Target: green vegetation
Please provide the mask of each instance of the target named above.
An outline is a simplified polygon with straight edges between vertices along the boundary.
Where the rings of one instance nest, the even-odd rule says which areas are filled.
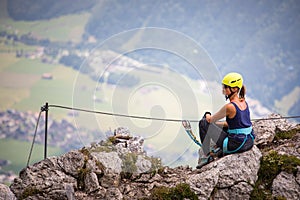
[[[21,169],[25,167],[26,167],[28,157],[31,145],[31,142],[28,142],[10,139],[0,139],[0,158],[2,159],[11,161],[11,164],[2,168],[4,170],[13,170],[17,175]],[[31,157],[31,161],[30,164],[32,164],[43,159],[44,157],[44,146],[40,144],[35,144],[34,147]],[[47,151],[48,149],[47,156],[61,155],[63,151],[59,148],[55,147],[49,147],[48,145]]]
[[[79,190],[84,190],[85,188],[85,179],[87,175],[91,170],[92,169],[87,168],[86,164],[87,164],[88,159],[90,158],[90,154],[89,150],[84,147],[85,148],[80,149],[79,151],[83,154],[84,154],[85,158],[84,156],[84,164],[82,168],[78,169],[78,171],[77,186]]]
[[[273,181],[276,177],[281,171],[284,171],[288,173],[296,175],[297,171],[297,166],[300,166],[300,159],[294,156],[282,155],[279,154],[275,151],[270,151],[270,153],[263,157],[261,161],[261,165],[258,174],[258,179],[251,194],[251,198],[252,200],[267,199],[273,199],[272,195],[271,194],[271,188]]]
[[[123,165],[122,166],[122,170],[121,174],[122,178],[130,179],[133,174],[137,172],[137,167],[136,165],[137,159],[140,154],[132,153],[123,153],[121,157]],[[106,153],[112,152],[117,150],[115,146],[113,145],[117,142],[115,137],[108,137],[109,138],[105,141],[101,141],[99,145],[92,144],[90,148],[83,148],[79,151],[81,152],[88,157],[89,157],[91,152],[108,152]],[[147,173],[156,174],[160,169],[161,171],[162,167],[161,159],[159,158],[152,157],[141,155],[145,159],[149,160],[151,163],[151,167]],[[101,169],[103,168],[102,163],[99,163],[99,168]]]
[[[157,173],[161,173],[163,170],[163,166],[161,162],[161,159],[160,158],[150,157],[145,158],[148,159],[151,163],[151,167],[149,171],[150,174],[151,172],[153,176],[154,175]]]
[[[90,171],[91,170],[85,167],[87,166],[84,166],[84,167],[78,170],[77,186],[79,190],[84,190],[85,188],[85,179],[87,175]]]
[[[277,102],[282,102],[278,108],[284,107],[287,113],[297,115],[297,109],[292,109],[299,105],[296,95],[292,95],[292,99],[286,102],[285,95],[291,95],[291,91],[299,91],[299,68],[297,68],[300,58],[298,49],[299,39],[294,34],[299,30],[298,15],[299,6],[294,2],[275,1],[271,5],[269,1],[251,2],[244,4],[230,4],[223,2],[213,3],[207,2],[203,5],[191,2],[187,3],[180,1],[173,2],[169,0],[154,3],[137,1],[129,2],[114,0],[102,2],[89,1],[85,2],[75,1],[58,1],[52,2],[42,1],[37,4],[32,0],[27,1],[8,0],[0,2],[0,25],[0,30],[19,35],[29,34],[38,39],[45,39],[49,41],[61,41],[65,44],[71,41],[77,43],[84,42],[92,36],[94,41],[104,41],[113,35],[128,30],[143,27],[163,27],[167,29],[177,31],[201,44],[211,54],[216,63],[225,63],[229,60],[238,61],[238,65],[220,67],[220,73],[230,70],[244,72],[246,77],[253,77],[246,82],[251,86],[249,91],[269,108],[273,108]],[[178,62],[169,53],[157,59],[161,62],[165,61],[178,72],[197,79],[204,71],[208,71],[212,68],[204,64],[198,73],[184,62]],[[138,42],[147,40],[147,31],[141,30],[127,38],[128,44],[120,44],[119,46],[130,46],[130,49],[136,49]],[[136,58],[141,51],[147,63],[159,63],[156,61],[150,62],[156,55],[138,50]],[[178,42],[171,43],[180,49],[189,45]],[[201,56],[199,52],[191,50],[185,52],[191,52],[196,58]],[[275,90],[271,88],[286,88],[283,90]],[[256,84],[264,80],[264,85]],[[112,27],[111,24],[119,24]],[[163,38],[159,35],[155,38]],[[248,70],[251,66],[254,70]],[[279,12],[277,8],[282,8]],[[264,95],[259,94],[263,91]]]
[[[28,74],[26,75],[32,74],[37,75],[41,75],[44,73],[48,73],[52,71],[52,70],[57,67],[53,65],[40,62],[40,60],[33,60],[24,58],[20,58],[19,61],[9,66],[10,67],[2,71],[4,72],[8,72],[20,74]]]
[[[149,199],[154,200],[177,200],[186,199],[197,200],[198,198],[196,194],[191,190],[189,185],[185,183],[181,183],[172,188],[168,188],[163,186],[161,187],[154,188],[151,193],[151,195]]]
[[[0,54],[1,64],[0,77],[7,77],[0,80],[1,84],[0,89],[1,94],[0,98],[1,102],[0,106],[1,110],[10,109],[15,109],[23,111],[38,111],[40,107],[46,103],[64,105],[68,106],[73,105],[76,107],[106,111],[112,111],[112,107],[111,102],[114,97],[114,90],[109,86],[101,87],[101,90],[95,91],[95,87],[99,84],[96,79],[94,80],[87,75],[79,74],[80,72],[71,68],[61,65],[55,63],[59,60],[54,59],[54,63],[46,62],[39,58],[31,60],[24,57],[16,57],[16,52],[21,50],[28,51],[34,51],[40,47],[38,46],[25,45],[17,41],[3,37],[0,44],[0,51],[5,53]],[[37,40],[49,39],[50,43],[49,48],[45,45],[45,52],[54,48],[59,52],[66,48],[72,53],[76,52],[78,49],[68,42],[72,38],[68,33],[77,26],[81,30],[89,19],[90,13],[83,13],[58,17],[46,21],[42,20],[38,21],[15,21],[3,12],[0,21],[7,25],[0,27],[0,31],[4,31],[10,34],[15,34],[19,39],[23,34]],[[122,82],[131,86],[135,84],[139,81],[152,80],[157,77],[164,77],[165,85],[172,85],[178,89],[178,93],[182,94],[182,100],[185,105],[193,105],[188,98],[190,92],[179,82],[173,82],[181,77],[165,69],[158,69],[153,70],[134,70],[126,76],[116,73],[111,73],[109,77],[109,82],[121,84],[119,81],[120,77]],[[100,129],[104,132],[111,128],[115,128],[116,124],[114,119],[100,115],[98,116],[88,113],[80,113],[75,117],[76,125],[90,129]],[[191,141],[183,134],[174,134],[174,132],[178,133],[179,128],[175,127],[170,130],[163,130],[164,134],[159,135],[162,137],[151,137],[147,142],[154,145],[159,148],[166,145],[165,137],[171,138],[168,143],[172,142],[169,149],[174,154],[179,154],[183,151],[176,147],[183,146]],[[178,99],[174,99],[175,101],[164,96],[165,91],[156,91],[150,95],[149,101],[157,101],[157,96],[161,97],[159,101],[160,105],[168,105],[169,109],[166,112],[171,118]],[[60,119],[75,120],[67,115],[71,112],[61,109],[51,108],[49,115],[56,119]],[[128,112],[140,114],[144,116],[151,115],[148,111],[149,106],[143,103],[138,106],[134,105]],[[195,96],[201,98],[201,106],[210,103],[210,97],[204,97],[200,94]],[[49,73],[53,75],[53,80],[44,80],[40,78],[43,73]],[[122,89],[121,93],[125,95],[130,93],[137,88],[132,87]],[[184,115],[194,118],[199,114],[190,109],[185,109],[190,111]],[[99,102],[94,103],[93,96],[96,91]],[[187,78],[188,83],[196,87],[198,83],[194,82]],[[119,109],[117,104],[114,108],[116,112],[124,109],[123,104]],[[142,136],[148,137],[149,134],[154,134],[148,129]],[[77,42],[81,41],[82,34],[77,34],[78,38]],[[146,121],[136,121],[135,124],[141,124]],[[161,157],[164,157],[165,152],[160,152]],[[169,129],[173,124],[164,126]],[[60,31],[66,35],[61,37]],[[147,98],[143,97],[139,100],[143,101]],[[5,5],[0,9],[6,8]],[[133,72],[135,76],[131,76]]]
[[[21,200],[26,199],[28,197],[33,196],[37,194],[42,194],[43,192],[37,189],[32,187],[27,187],[29,188],[25,188],[25,189],[20,197]]]
[[[279,140],[286,139],[290,139],[294,137],[299,131],[300,133],[300,128],[296,128],[286,131],[284,131],[276,132],[276,134],[274,138],[274,140],[278,141]]]
[[[199,92],[199,82],[192,79],[201,77],[208,80],[204,72],[211,70],[213,66],[204,64],[200,66],[190,66],[184,56],[156,49],[152,51],[139,49],[127,54],[147,63],[156,63],[160,65],[154,70],[144,71],[136,69],[127,74],[135,76],[125,76],[122,80],[131,86],[139,80],[141,84],[148,81],[163,80],[162,85],[167,87],[168,91],[164,90],[154,91],[149,95],[143,94],[140,99],[131,105],[128,99],[128,104],[114,104],[112,109],[112,100],[116,101],[120,100],[114,96],[116,90],[110,86],[103,86],[103,90],[95,92],[95,86],[100,83],[87,76],[80,80],[81,84],[77,84],[79,72],[63,65],[57,65],[58,58],[51,64],[45,64],[52,51],[55,55],[67,49],[72,53],[83,50],[91,50],[92,44],[86,41],[101,42],[115,34],[134,28],[143,27],[164,27],[168,29],[178,31],[204,47],[212,56],[217,63],[221,63],[220,74],[229,69],[221,64],[232,59],[233,63],[237,61],[238,65],[230,66],[230,70],[244,71],[246,77],[254,77],[246,81],[250,86],[249,91],[267,106],[272,107],[272,102],[279,100],[292,90],[294,85],[298,86],[299,72],[298,64],[300,59],[295,33],[298,29],[298,13],[291,4],[283,2],[276,2],[272,4],[268,2],[241,4],[208,3],[203,6],[190,3],[165,1],[155,3],[149,2],[132,2],[128,3],[117,0],[96,2],[65,1],[45,2],[6,0],[0,2],[0,32],[8,34],[0,37],[0,57],[1,61],[0,70],[0,109],[16,109],[25,111],[30,110],[36,111],[47,101],[52,104],[71,105],[84,108],[105,111],[123,112],[148,116],[152,115],[150,108],[154,103],[163,107],[167,117],[172,118],[185,117],[199,119],[199,111],[218,108],[215,98],[213,108],[209,107],[212,99],[211,92],[206,96]],[[136,123],[138,132],[132,131],[148,138],[145,143],[151,144],[151,148],[162,149],[159,153],[162,158],[167,157],[182,156],[186,159],[177,159],[175,164],[190,164],[194,162],[195,156],[187,162],[186,157],[197,151],[197,147],[190,144],[189,138],[183,134],[181,127],[167,122],[159,131],[150,129],[146,126],[142,134],[140,130],[141,125],[147,124],[140,120],[132,120],[132,130]],[[95,129],[99,128],[104,132],[116,126],[119,119],[89,114],[80,113],[75,121],[78,126]],[[119,49],[135,49],[140,42],[149,39],[146,31],[141,30],[128,37],[127,43],[121,44]],[[45,61],[39,59],[33,60],[23,58],[16,58],[17,51],[35,51],[41,44],[47,53]],[[204,56],[196,49],[189,49],[189,44],[184,44],[179,39],[169,45],[175,45],[179,49],[187,47],[186,53],[194,59]],[[69,120],[74,119],[67,116],[68,111],[57,109],[51,109],[50,116],[57,119],[65,118]],[[138,88],[125,88],[120,96],[132,95],[132,100]],[[117,83],[122,76],[118,72],[110,73],[109,80],[113,83]],[[29,40],[36,40],[35,45],[25,45],[18,40],[23,36]],[[41,73],[53,73],[54,80],[41,80]],[[156,34],[157,39],[161,38],[161,44],[165,44],[165,37]],[[93,97],[95,93],[99,101],[94,104]],[[188,87],[181,82],[187,80]],[[274,90],[273,88],[286,88],[283,90]],[[264,80],[264,85],[256,84]],[[262,91],[265,95],[255,95]],[[237,30],[232,33],[232,26]],[[274,43],[274,38],[281,39]],[[191,94],[195,96],[195,100],[191,98]],[[169,91],[172,95],[165,95]],[[279,13],[277,8],[282,8]],[[191,92],[191,87],[196,90]],[[167,70],[168,66],[173,70]],[[292,112],[299,110],[295,108]],[[181,17],[177,17],[179,12]]]
[[[111,142],[111,138],[113,137],[109,137],[106,141],[102,141],[100,146],[99,144],[97,147],[91,147],[93,148],[89,150],[92,152],[104,152],[108,153],[114,151],[116,151],[116,148],[112,145],[113,143]]]
[[[34,0],[29,0],[24,2],[17,0],[9,0],[4,4],[7,4],[7,10],[11,17],[16,20],[28,20],[32,21],[44,19],[49,19],[68,14],[79,13],[83,11],[91,9],[94,5],[96,1],[90,0],[86,0],[84,3],[80,0],[73,0],[55,1],[49,2],[47,1],[38,3]]]
[[[48,39],[51,41],[64,41],[80,42],[84,33],[84,28],[90,16],[89,12],[81,12],[83,11],[87,11],[96,3],[93,1],[88,1],[83,3],[82,1],[67,1],[43,2],[45,3],[39,2],[38,4],[34,1],[28,1],[24,4],[18,1],[12,0],[0,1],[0,11],[1,15],[0,20],[0,24],[5,25],[0,27],[0,31],[5,31],[13,33],[17,32],[20,35],[31,33],[35,37],[42,39]],[[34,4],[34,7],[29,5]],[[28,20],[30,21],[23,21]]]
[[[123,165],[122,166],[122,172],[121,174],[122,178],[126,178],[129,179],[132,175],[132,174],[137,172],[137,168],[136,163],[138,155],[134,153],[129,153],[122,155],[122,157],[121,157]]]

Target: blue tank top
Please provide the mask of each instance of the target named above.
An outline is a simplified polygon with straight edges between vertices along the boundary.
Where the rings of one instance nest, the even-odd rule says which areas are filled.
[[[236,110],[236,115],[232,119],[228,117],[226,117],[226,121],[228,124],[228,128],[231,129],[247,128],[251,126],[252,126],[252,124],[250,118],[250,113],[249,108],[247,103],[246,101],[247,108],[244,110],[240,110],[240,109],[234,102],[230,102],[235,106]]]

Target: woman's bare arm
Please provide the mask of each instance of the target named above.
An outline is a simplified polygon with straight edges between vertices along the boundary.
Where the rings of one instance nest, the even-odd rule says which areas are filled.
[[[218,112],[213,115],[206,114],[206,120],[210,123],[215,123],[224,127],[228,127],[228,125],[226,121],[224,122],[216,122],[226,117],[226,116],[233,115],[234,117],[236,110],[235,112],[235,107],[231,104],[227,104],[223,106]]]
[[[218,121],[214,123],[216,124],[216,125],[223,128],[224,127],[226,127],[227,129],[228,125],[226,121]]]

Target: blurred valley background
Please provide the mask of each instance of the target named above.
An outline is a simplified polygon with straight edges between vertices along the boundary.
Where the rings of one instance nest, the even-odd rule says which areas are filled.
[[[84,0],[39,0],[0,0],[0,120],[1,124],[0,141],[0,160],[1,174],[13,174],[25,167],[40,108],[47,102],[54,105],[72,106],[92,110],[150,117],[178,119],[200,119],[205,111],[216,111],[226,102],[221,93],[221,77],[234,70],[243,74],[247,88],[247,96],[253,118],[266,117],[271,111],[286,116],[300,115],[300,3],[296,0],[211,1],[201,0],[173,1],[145,0]],[[185,133],[180,123],[133,119],[80,112],[52,107],[49,111],[50,122],[48,143],[50,147],[48,155],[58,155],[75,148],[80,148],[107,138],[119,126],[127,127],[133,135],[145,137],[145,149],[151,155],[161,157],[164,164],[174,166],[185,164],[195,166],[197,162],[197,145],[192,142]],[[43,159],[44,122],[43,112],[31,163]],[[197,122],[192,123],[194,131],[198,136]]]

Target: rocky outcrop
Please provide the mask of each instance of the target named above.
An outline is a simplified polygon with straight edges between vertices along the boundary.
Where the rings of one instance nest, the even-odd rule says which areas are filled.
[[[300,159],[300,130],[300,126],[296,126],[299,127],[295,130],[299,130],[291,139],[284,139],[280,141],[278,141],[279,145],[274,146],[273,150],[277,151],[279,154],[286,155],[291,155],[295,156]]]
[[[300,128],[299,124],[293,123],[285,119],[278,119],[274,120],[262,120],[258,121],[253,124],[254,129],[257,136],[256,139],[256,144],[261,148],[262,154],[266,156],[268,161],[266,165],[271,168],[266,170],[274,170],[278,173],[271,182],[272,181],[270,190],[269,191],[273,197],[283,197],[287,199],[296,200],[300,199]],[[281,118],[283,117],[277,114],[272,114],[266,119],[273,118]],[[263,190],[265,190],[267,186],[263,184],[258,186]],[[270,167],[276,162],[277,167],[275,169]],[[271,155],[276,155],[275,157],[271,157]],[[285,157],[283,156],[288,156],[289,160]]]
[[[8,186],[1,184],[0,185],[0,200],[16,200],[16,197],[15,196],[11,191]]]
[[[244,198],[248,199],[252,190],[252,186],[255,182],[257,178],[257,172],[259,168],[260,151],[255,147],[251,150],[241,154],[230,155],[211,163],[200,170],[193,170],[189,167],[179,167],[174,169],[166,167],[162,168],[161,171],[153,172],[149,171],[141,173],[134,173],[127,177],[121,172],[102,166],[94,156],[85,161],[86,158],[84,154],[78,151],[73,151],[66,154],[61,157],[55,157],[49,158],[26,168],[20,173],[20,177],[16,179],[10,188],[15,193],[18,198],[23,198],[29,196],[39,199],[71,199],[74,197],[77,199],[96,198],[107,199],[120,199],[124,198],[137,199],[149,197],[153,189],[159,187],[173,187],[180,183],[188,183],[193,191],[198,195],[199,199],[207,199],[211,197],[223,199]],[[114,153],[113,157],[118,157]]]
[[[91,147],[69,152],[59,157],[51,157],[37,163],[22,170],[19,177],[15,179],[10,188],[15,193],[17,198],[23,199],[28,197],[38,199],[78,199],[95,198],[120,199],[124,196],[120,190],[121,182],[129,178],[134,174],[138,174],[148,172],[152,169],[158,168],[151,163],[151,158],[147,157],[143,151],[141,138],[137,137],[126,137],[118,135],[114,137],[108,142],[101,142],[98,144],[93,144]]]
[[[247,152],[228,155],[212,162],[200,169],[194,169],[188,166],[181,166],[174,168],[162,166],[158,158],[148,157],[143,148],[143,137],[132,137],[128,129],[121,128],[115,131],[115,135],[106,141],[102,141],[76,151],[72,151],[58,157],[51,157],[37,163],[22,170],[18,178],[16,178],[10,188],[17,198],[26,199],[153,199],[158,190],[160,196],[166,188],[176,188],[182,184],[188,185],[190,192],[196,195],[198,199],[250,199],[254,190],[263,188],[265,185],[257,185],[261,171],[261,162],[263,154],[267,154],[269,147],[261,150],[256,146]],[[270,191],[275,196],[290,199],[299,199],[300,173],[300,163],[298,168],[290,170],[279,170],[270,186]],[[279,138],[276,144],[269,139],[268,144],[282,154],[293,153],[286,144],[299,145],[299,132],[283,143]],[[253,125],[259,131],[258,127],[269,132],[278,133],[277,129],[281,126],[277,124],[270,126],[267,119],[265,126],[262,121]],[[256,141],[262,141],[263,132],[258,132]],[[294,126],[286,123],[287,130]],[[182,194],[186,194],[181,187]],[[297,166],[298,159],[294,160]],[[186,196],[184,198],[191,198]]]
[[[256,136],[256,141],[255,139],[256,145],[257,145],[261,147],[266,146],[273,142],[275,136],[277,132],[290,130],[296,127],[298,125],[297,124],[289,122],[288,120],[284,119],[281,115],[273,113],[266,118],[261,120],[259,120],[253,123],[253,128],[255,132]]]
[[[272,194],[275,196],[279,196],[284,197],[287,199],[292,199],[296,200],[300,199],[300,182],[298,181],[300,177],[300,172],[298,167],[298,173],[296,178],[293,174],[292,174],[282,171],[274,180],[272,186]]]
[[[226,156],[203,167],[200,171],[193,175],[189,178],[188,182],[191,186],[191,188],[195,190],[200,199],[216,198],[217,199],[249,199],[251,194],[252,188],[255,183],[257,179],[257,173],[259,169],[260,165],[261,152],[255,145],[250,151],[239,154],[234,154]]]
[[[98,144],[93,144],[91,147],[69,152],[59,157],[51,157],[26,168],[21,171],[19,176],[10,187],[17,198],[50,199],[92,199],[96,198],[105,199],[119,199],[128,198],[132,199],[149,198],[154,189],[162,187],[170,188],[182,183],[188,184],[193,192],[201,199],[216,198],[228,199],[233,198],[249,198],[253,185],[257,179],[257,175],[261,154],[257,146],[245,153],[230,155],[211,163],[199,170],[193,170],[190,166],[173,168],[165,167],[161,166],[159,159],[149,158],[143,150],[143,139],[139,137],[131,137],[127,135],[121,135],[117,134],[112,138],[110,138],[111,145],[103,141]]]

